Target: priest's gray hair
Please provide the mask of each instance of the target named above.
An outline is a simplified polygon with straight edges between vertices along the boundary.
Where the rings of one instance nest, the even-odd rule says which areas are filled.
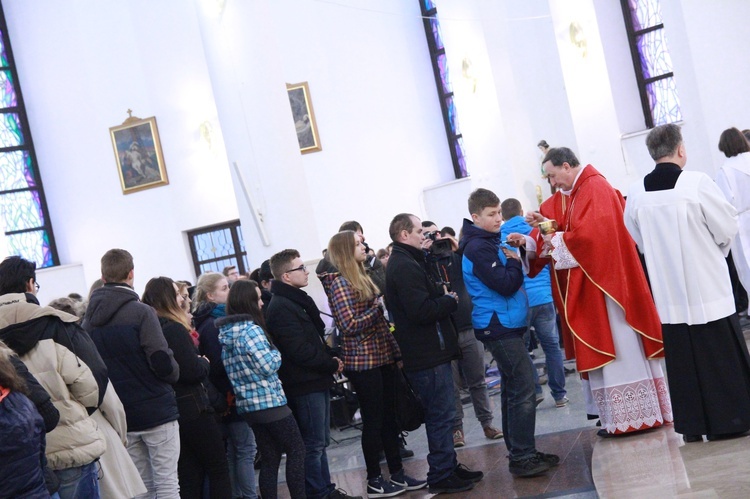
[[[673,155],[683,141],[679,125],[674,124],[668,124],[659,126],[651,130],[646,139],[646,143],[650,156],[656,161],[662,158],[668,157]]]

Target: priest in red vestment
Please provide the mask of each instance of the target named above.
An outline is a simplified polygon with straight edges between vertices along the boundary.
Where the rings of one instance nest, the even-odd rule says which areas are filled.
[[[526,220],[535,225],[546,219],[557,221],[557,232],[543,236],[537,230],[525,239],[526,248],[533,260],[530,272],[532,276],[551,260],[554,269],[552,283],[554,297],[561,321],[567,358],[576,357],[578,371],[582,373],[588,412],[599,414],[603,429],[599,434],[605,436],[653,428],[672,421],[672,412],[667,387],[659,359],[664,356],[660,321],[634,243],[623,222],[624,198],[592,165],[582,166],[570,148],[550,148],[542,164],[552,186],[557,187],[557,192],[542,204],[539,213],[530,213]]]

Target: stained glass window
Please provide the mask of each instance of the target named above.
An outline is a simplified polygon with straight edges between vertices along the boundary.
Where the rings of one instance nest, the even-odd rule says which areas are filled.
[[[679,98],[673,72],[672,62],[668,50],[659,0],[621,0],[632,55],[647,128],[682,120]]]
[[[28,123],[10,43],[4,14],[0,4],[0,215],[3,219],[8,250],[10,255],[19,255],[28,260],[36,262],[38,268],[47,267],[59,264],[51,225],[41,181],[39,175]]]
[[[420,0],[420,6],[423,18],[426,35],[435,77],[445,127],[456,178],[463,178],[468,176],[466,165],[462,135],[459,128],[448,64],[438,18],[436,3],[431,0]]]
[[[236,266],[241,274],[247,272],[249,267],[239,219],[221,224],[201,228],[189,231],[188,236],[196,277],[205,272],[222,272],[226,266]]]

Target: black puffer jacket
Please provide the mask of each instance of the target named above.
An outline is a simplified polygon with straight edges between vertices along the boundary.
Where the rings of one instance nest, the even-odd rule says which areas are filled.
[[[93,292],[83,322],[83,328],[88,331],[108,368],[110,380],[121,400],[126,413],[128,431],[143,431],[178,419],[179,415],[174,391],[171,384],[177,382],[179,375],[179,368],[165,339],[155,312],[151,307],[140,302],[137,294],[127,284],[107,284]]]
[[[391,319],[395,324],[395,337],[400,347],[405,371],[418,371],[434,367],[460,357],[456,333],[451,316],[458,306],[454,298],[445,294],[436,284],[426,270],[425,257],[423,250],[399,243],[394,243],[393,251],[386,267],[386,296]]]
[[[279,374],[285,393],[289,397],[327,390],[334,384],[333,374],[338,370],[338,363],[333,357],[324,341],[324,324],[319,316],[319,311],[312,298],[303,291],[274,279],[271,289],[273,296],[266,310],[266,320],[269,333],[282,356],[282,363]]]

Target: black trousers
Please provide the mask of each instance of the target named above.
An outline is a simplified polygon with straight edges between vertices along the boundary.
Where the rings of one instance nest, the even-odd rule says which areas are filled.
[[[346,371],[346,376],[351,382],[357,394],[359,402],[363,428],[361,442],[367,470],[367,480],[381,475],[379,451],[384,450],[390,473],[395,473],[402,469],[401,459],[399,449],[399,431],[395,417],[395,401],[396,377],[395,364],[390,364],[373,369],[362,371]]]
[[[208,476],[211,499],[222,499],[232,496],[225,446],[220,427],[213,413],[202,413],[198,418],[187,421],[179,420],[180,444],[180,454],[178,464],[178,473],[181,499],[202,499],[204,477]]]

